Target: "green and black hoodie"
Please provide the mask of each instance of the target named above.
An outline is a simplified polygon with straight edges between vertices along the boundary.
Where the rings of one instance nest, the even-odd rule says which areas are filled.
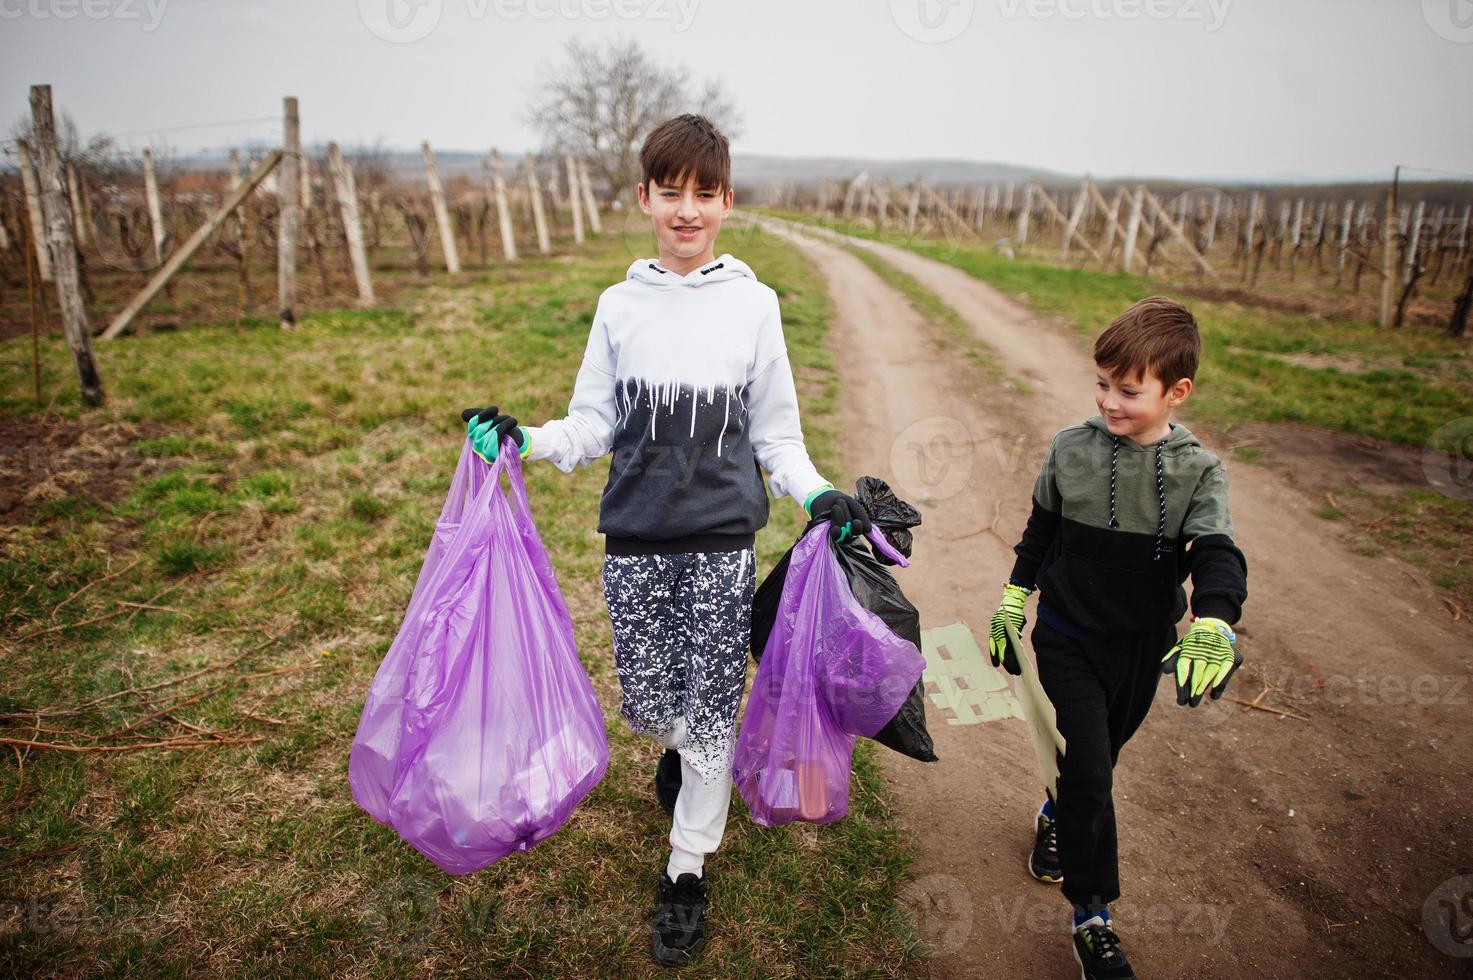
[[[1188,609],[1183,584],[1189,574],[1193,581],[1192,612],[1236,623],[1246,596],[1246,559],[1234,543],[1225,467],[1186,427],[1172,422],[1168,436],[1150,446],[1110,434],[1102,416],[1057,432],[1034,485],[1032,512],[1016,552],[1012,582],[1040,590],[1039,619],[1079,638],[1141,632],[1177,623]]]

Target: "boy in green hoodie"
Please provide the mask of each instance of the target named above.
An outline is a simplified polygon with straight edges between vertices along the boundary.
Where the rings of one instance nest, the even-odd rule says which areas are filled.
[[[1206,692],[1217,700],[1242,660],[1233,630],[1246,596],[1246,560],[1234,543],[1224,464],[1170,416],[1190,395],[1201,352],[1201,337],[1190,311],[1165,297],[1149,297],[1128,308],[1095,342],[1097,416],[1056,433],[1034,485],[1032,509],[1000,607],[992,619],[989,646],[994,665],[1020,673],[1005,627],[1022,632],[1026,599],[1036,589],[1041,593],[1032,638],[1041,683],[1053,704],[1066,748],[1059,758],[1058,793],[1045,801],[1037,816],[1029,872],[1045,882],[1059,882],[1074,908],[1074,949],[1086,980],[1128,980],[1135,977],[1112,927],[1108,903],[1120,897],[1112,777],[1121,748],[1144,721],[1162,673],[1175,675],[1178,705],[1197,706]],[[1175,626],[1188,609],[1182,582],[1192,578],[1192,625],[1179,641]]]

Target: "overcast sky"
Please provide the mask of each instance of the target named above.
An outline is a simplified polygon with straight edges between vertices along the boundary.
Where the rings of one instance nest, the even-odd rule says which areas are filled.
[[[423,138],[444,149],[535,148],[538,134],[521,117],[533,81],[570,38],[636,37],[658,58],[723,81],[744,116],[735,151],[797,156],[924,157],[1001,161],[1097,175],[1162,175],[1195,178],[1380,177],[1398,163],[1473,173],[1473,2],[1464,0],[775,0],[0,0],[0,121],[6,134],[27,111],[28,85],[44,81],[87,136],[103,130],[134,146],[166,142],[181,153],[249,138],[278,140],[281,96],[299,96],[304,140],[416,147]]]

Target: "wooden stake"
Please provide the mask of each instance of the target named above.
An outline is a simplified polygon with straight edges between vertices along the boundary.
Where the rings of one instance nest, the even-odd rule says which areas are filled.
[[[1078,227],[1082,218],[1088,197],[1087,188],[1082,184],[1066,223],[1060,247],[1060,259],[1067,261],[1069,250],[1072,240],[1078,234]],[[1080,236],[1082,243],[1086,249],[1098,257],[1091,245]],[[1084,179],[1086,183],[1090,179],[1087,174]]]
[[[914,233],[917,215],[919,209],[923,186],[923,180],[918,175],[912,187],[911,199],[907,210],[906,223],[906,234],[911,237]]]
[[[164,243],[165,235],[161,207],[161,202],[153,156],[151,148],[145,148],[142,153],[146,203],[149,217],[154,251],[154,262],[155,268],[164,261]]]
[[[329,170],[349,251],[350,259],[357,287],[360,307],[369,307],[375,304],[375,298],[369,270],[360,221],[355,178],[351,168],[344,159],[336,142],[329,142],[327,149]]]
[[[1132,262],[1136,249],[1136,241],[1142,216],[1145,190],[1144,184],[1139,184],[1132,198],[1131,208],[1123,236],[1121,271],[1128,274],[1131,272]]]
[[[296,297],[296,265],[300,210],[297,198],[300,192],[299,172],[301,155],[298,101],[295,97],[285,97],[283,103],[283,145],[278,159],[282,165],[276,180],[280,205],[278,224],[278,303],[280,326],[283,330],[293,329],[297,322],[295,309]]]
[[[1414,213],[1409,229],[1409,241],[1404,262],[1403,285],[1408,284],[1412,281],[1413,269],[1417,262],[1417,257],[1425,208],[1425,201],[1418,201]]]
[[[31,229],[36,237],[33,243],[37,260],[40,278],[44,282],[52,282],[52,269],[44,238],[46,226],[42,213],[41,197],[30,149],[26,140],[18,138],[17,143],[24,194],[26,199],[26,207]]]
[[[494,198],[497,208],[503,256],[506,261],[514,261],[518,258],[511,215],[508,207],[507,192],[499,153],[494,147],[491,152],[491,162]]]
[[[76,240],[79,247],[86,247],[89,243],[88,228],[83,216],[77,174],[74,166],[70,161],[65,164],[66,181],[70,208],[72,213]]]
[[[545,255],[550,253],[550,243],[546,218],[539,184],[535,156],[529,152],[524,158],[524,167],[528,191],[531,202],[540,253]]]
[[[1016,245],[1021,248],[1027,241],[1034,194],[1036,186],[1033,182],[1029,182],[1025,189],[1022,205],[1019,211],[1017,222]]]
[[[433,213],[436,221],[447,271],[451,274],[458,274],[461,270],[457,246],[446,203],[443,187],[440,181],[429,142],[422,141],[422,152]]]
[[[30,90],[33,133],[37,143],[38,181],[45,224],[45,238],[51,253],[52,267],[66,339],[72,354],[80,385],[82,401],[87,407],[97,407],[104,401],[104,392],[91,345],[91,333],[81,295],[72,218],[66,195],[63,175],[57,149],[50,85],[33,85]]]
[[[1382,225],[1383,265],[1382,289],[1380,298],[1379,325],[1383,328],[1391,327],[1394,314],[1394,305],[1393,301],[1396,277],[1397,203],[1395,185],[1388,189]]]
[[[284,163],[287,155],[285,150],[273,150],[245,180],[227,196],[220,209],[198,228],[182,246],[172,254],[163,267],[157,271],[147,284],[114,319],[99,339],[110,340],[120,334],[178,270],[210,237],[238,206],[278,163]]]
[[[602,236],[603,230],[597,199],[594,195],[588,170],[586,160],[579,158],[577,164],[584,200],[586,215],[590,229],[595,236]]]
[[[568,154],[564,156],[569,188],[569,200],[573,225],[575,243],[580,244],[584,243],[584,237],[582,197],[575,165],[572,155]]]

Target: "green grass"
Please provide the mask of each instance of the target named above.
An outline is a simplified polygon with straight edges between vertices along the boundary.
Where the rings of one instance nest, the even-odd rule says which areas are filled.
[[[1187,299],[1203,334],[1204,350],[1196,387],[1184,415],[1223,431],[1244,421],[1293,421],[1415,445],[1437,442],[1439,429],[1451,420],[1473,416],[1473,359],[1468,342],[1413,326],[1387,332],[1368,322],[1333,320],[1207,300]],[[1130,304],[1167,288],[1142,276],[1056,266],[1040,261],[1010,259],[980,243],[899,236],[888,231],[850,224],[840,229],[857,237],[885,241],[949,264],[991,284],[1033,308],[1062,317],[1088,342]],[[813,215],[770,212],[784,218],[822,225]],[[1356,366],[1315,366],[1315,357],[1341,359]]]
[[[571,255],[536,258],[415,294],[402,308],[312,313],[290,334],[266,318],[196,323],[97,346],[109,401],[84,412],[61,338],[42,340],[43,381],[53,417],[99,426],[162,426],[111,448],[141,461],[140,473],[109,499],[59,498],[5,531],[0,556],[0,713],[6,738],[122,745],[129,724],[150,740],[186,730],[173,720],[148,717],[182,691],[209,695],[172,711],[177,721],[261,740],[192,750],[78,754],[14,747],[0,766],[0,864],[8,862],[6,896],[29,906],[33,925],[0,932],[0,964],[6,974],[293,975],[444,973],[556,976],[651,973],[644,925],[669,828],[648,787],[658,748],[619,721],[595,517],[608,461],[566,475],[545,464],[528,467],[529,498],[571,610],[580,651],[605,708],[612,760],[606,778],[553,839],[471,876],[450,879],[353,804],[346,779],[347,756],[370,681],[397,631],[464,436],[459,408],[496,402],[527,421],[563,415],[599,290],[621,278],[631,257],[612,236]],[[738,802],[712,869],[711,948],[692,976],[894,975],[912,970],[922,949],[895,905],[911,851],[892,820],[875,749],[866,742],[858,750],[849,818],[829,827],[756,828]],[[779,293],[814,462],[837,479],[837,379],[824,340],[831,312],[821,280],[790,245],[750,241],[740,254]],[[31,413],[28,336],[0,344],[0,415]],[[758,542],[764,572],[801,529],[801,509],[782,500]],[[78,712],[35,719],[15,712],[76,707]],[[144,698],[126,692],[175,681]]]

